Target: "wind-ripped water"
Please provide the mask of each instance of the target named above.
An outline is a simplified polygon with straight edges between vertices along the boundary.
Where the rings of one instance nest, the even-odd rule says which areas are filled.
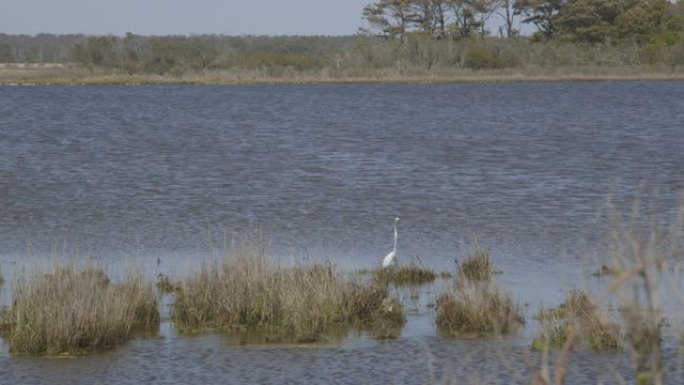
[[[315,346],[239,345],[219,335],[178,336],[166,321],[158,339],[139,339],[115,351],[84,358],[61,360],[0,355],[0,383],[16,384],[69,383],[158,383],[430,383],[464,375],[465,368],[486,383],[525,382],[533,313],[540,303],[555,305],[569,286],[599,285],[586,274],[604,258],[611,205],[628,215],[637,199],[642,204],[638,220],[648,225],[674,219],[684,185],[684,82],[634,82],[630,83],[552,83],[488,85],[318,85],[87,87],[0,87],[0,267],[10,281],[12,269],[40,258],[91,257],[112,268],[140,259],[152,273],[184,274],[203,259],[219,255],[234,238],[260,230],[269,239],[273,255],[285,262],[306,259],[329,260],[347,271],[376,266],[392,246],[393,217],[399,216],[399,262],[417,260],[436,269],[453,268],[454,260],[466,257],[476,240],[491,249],[496,264],[505,272],[498,280],[523,303],[528,303],[528,326],[521,335],[505,340],[449,340],[437,335],[431,309],[425,306],[443,289],[440,281],[423,289],[418,303],[402,292],[410,320],[398,341],[380,342],[353,335]],[[584,352],[575,361],[570,383],[613,381],[605,366],[629,367],[625,356]],[[682,361],[674,350],[667,365],[676,366]]]

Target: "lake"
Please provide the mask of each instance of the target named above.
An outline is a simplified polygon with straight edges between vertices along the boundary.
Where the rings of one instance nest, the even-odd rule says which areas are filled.
[[[136,340],[114,351],[74,360],[16,357],[0,354],[0,383],[167,384],[198,383],[431,383],[472,373],[486,383],[520,382],[526,371],[525,359],[537,359],[529,347],[534,325],[533,314],[542,304],[555,305],[572,286],[606,287],[588,274],[607,260],[611,219],[616,213],[649,226],[667,226],[676,218],[684,187],[684,82],[562,83],[399,85],[275,85],[92,87],[0,87],[0,268],[9,278],[18,266],[61,257],[92,258],[115,271],[130,260],[143,261],[151,276],[162,273],[181,277],[204,260],[223,255],[232,241],[258,232],[268,239],[270,253],[283,264],[309,260],[330,261],[345,271],[376,267],[393,245],[393,219],[399,216],[398,262],[418,261],[438,270],[451,269],[478,244],[486,246],[503,274],[497,279],[527,307],[528,325],[520,335],[501,340],[451,340],[437,335],[433,311],[426,306],[443,287],[441,281],[424,288],[415,304],[406,292],[399,292],[411,312],[400,339],[383,343],[358,334],[311,346],[239,344],[222,335],[178,336],[166,320],[158,338]],[[583,352],[572,364],[578,366],[568,383],[614,381],[606,366],[629,367],[628,356]],[[673,358],[679,347],[667,346]]]

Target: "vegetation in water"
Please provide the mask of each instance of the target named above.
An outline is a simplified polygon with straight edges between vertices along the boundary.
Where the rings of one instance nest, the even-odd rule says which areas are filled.
[[[591,273],[591,275],[596,277],[611,276],[617,274],[617,272],[615,269],[611,268],[605,264],[603,264],[600,268],[595,271]]]
[[[156,281],[155,286],[161,293],[169,294],[180,290],[180,284],[174,281],[167,275],[163,274],[159,274]]]
[[[472,255],[462,262],[459,266],[459,275],[466,280],[483,282],[491,280],[492,275],[500,273],[499,271],[495,269],[488,250],[480,246],[476,246]]]
[[[172,319],[178,328],[187,331],[215,328],[229,329],[240,328],[262,328],[279,335],[285,340],[300,342],[314,342],[330,327],[353,319],[363,324],[396,323],[399,319],[403,320],[403,308],[396,299],[391,298],[386,288],[370,283],[348,283],[338,270],[329,265],[315,264],[284,267],[276,266],[266,255],[264,246],[259,242],[246,242],[231,251],[231,255],[222,261],[211,264],[203,264],[198,271],[182,282],[173,302]]]
[[[459,272],[455,279],[453,287],[441,294],[437,299],[437,311],[436,322],[442,334],[455,337],[472,336],[505,335],[516,332],[525,322],[524,315],[509,293],[500,290],[491,278],[494,267],[489,256],[489,252],[478,246],[473,255],[461,264]]]
[[[617,350],[620,344],[620,325],[610,320],[608,314],[600,312],[596,308],[589,295],[585,292],[574,289],[567,293],[565,299],[558,307],[541,311],[536,317],[539,327],[532,343],[534,349],[542,350],[563,347],[572,333],[580,334],[578,338],[581,344],[594,350]]]
[[[103,270],[91,266],[83,268],[72,265],[56,265],[46,273],[37,273],[30,275],[19,275],[13,287],[12,306],[1,313],[2,331],[12,353],[19,354],[43,354],[52,355],[79,354],[117,346],[128,340],[134,329],[158,325],[159,319],[156,296],[151,286],[145,283],[139,274],[130,274],[120,282],[112,282]]]
[[[516,332],[525,322],[523,313],[510,294],[502,291],[492,282],[475,282],[466,280],[462,282],[457,282],[454,288],[440,295],[437,300],[437,311],[436,322],[442,335],[457,337],[505,335]]]
[[[391,268],[381,268],[373,271],[373,277],[377,282],[384,283],[392,283],[400,285],[419,285],[435,281],[438,275],[432,270],[422,266],[412,263],[413,264],[396,266]]]

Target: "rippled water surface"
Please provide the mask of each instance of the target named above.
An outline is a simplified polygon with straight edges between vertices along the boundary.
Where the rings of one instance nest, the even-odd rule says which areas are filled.
[[[586,271],[604,256],[610,202],[623,213],[641,200],[640,221],[651,224],[674,218],[684,184],[684,82],[633,82],[629,83],[553,83],[489,85],[315,85],[95,87],[0,87],[0,266],[5,274],[30,259],[70,255],[91,256],[112,267],[130,259],[146,261],[151,270],[182,274],[202,259],[218,254],[235,237],[258,230],[269,238],[273,255],[284,261],[308,258],[331,261],[347,271],[375,266],[392,247],[392,219],[399,215],[399,262],[416,259],[437,269],[452,268],[455,258],[464,258],[476,240],[490,248],[496,263],[503,269],[502,284],[531,307],[560,299],[563,289],[588,280]],[[304,347],[235,345],[220,336],[180,337],[164,322],[160,339],[141,339],[111,353],[71,360],[0,356],[0,383],[167,383],[428,383],[471,370],[490,382],[521,382],[510,373],[526,371],[523,357],[529,356],[529,330],[504,342],[481,340],[452,341],[436,335],[432,311],[425,306],[442,287],[440,283],[425,289],[398,341],[379,342],[355,335],[328,344]],[[575,384],[605,372],[597,362],[620,366],[622,357],[586,354],[574,364],[584,365]],[[510,361],[515,370],[502,370],[501,356]]]

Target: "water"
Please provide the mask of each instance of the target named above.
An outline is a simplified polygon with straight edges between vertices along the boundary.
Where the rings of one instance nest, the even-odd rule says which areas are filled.
[[[566,287],[596,284],[585,274],[604,258],[611,205],[628,214],[637,200],[643,204],[638,219],[645,224],[666,223],[676,215],[684,185],[684,82],[633,82],[629,83],[553,83],[485,85],[301,85],[101,87],[0,87],[0,265],[6,274],[27,261],[62,256],[92,257],[112,267],[129,260],[143,260],[151,270],[182,275],[203,259],[222,253],[232,239],[259,230],[269,238],[273,254],[285,263],[294,259],[329,260],[346,270],[376,266],[392,246],[393,217],[399,216],[399,262],[416,259],[437,269],[453,268],[453,261],[467,255],[476,239],[492,250],[495,262],[505,271],[500,281],[533,310],[542,302],[556,304]],[[111,353],[75,360],[0,357],[1,383],[89,382],[124,383],[245,382],[331,383],[424,382],[440,379],[451,370],[459,374],[466,360],[495,365],[494,350],[510,358],[528,354],[530,329],[503,344],[484,341],[452,341],[437,336],[430,312],[422,303],[397,342],[382,343],[355,336],[333,344],[308,348],[231,346],[218,336],[178,337],[166,323],[160,340],[141,339]],[[496,382],[516,381],[497,369]]]

